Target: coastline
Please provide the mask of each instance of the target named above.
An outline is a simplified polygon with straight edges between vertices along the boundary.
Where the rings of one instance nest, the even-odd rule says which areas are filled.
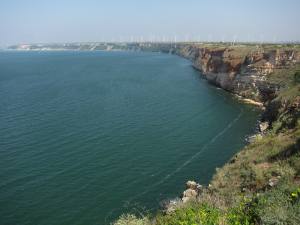
[[[196,70],[201,71],[201,75],[211,84],[232,94],[240,102],[253,105],[262,109],[261,118],[259,124],[260,131],[252,137],[250,141],[224,165],[216,171],[208,186],[203,186],[193,181],[189,181],[186,189],[178,201],[171,201],[165,210],[154,217],[156,221],[163,221],[176,218],[176,213],[186,209],[191,210],[203,210],[203,204],[209,205],[214,210],[220,213],[220,217],[224,220],[231,216],[231,212],[239,206],[240,211],[236,211],[234,215],[246,217],[247,221],[256,221],[256,217],[263,221],[265,215],[270,215],[268,205],[259,205],[263,210],[253,217],[247,210],[251,207],[255,210],[262,197],[266,198],[272,205],[280,210],[284,207],[280,202],[285,201],[289,204],[289,197],[300,184],[300,174],[299,157],[300,141],[299,110],[300,106],[299,83],[300,77],[299,68],[300,56],[299,51],[282,49],[269,49],[262,53],[258,51],[253,52],[241,53],[239,48],[224,47],[210,48],[192,45],[184,45],[177,49],[168,48],[160,52],[174,54],[190,60]],[[283,200],[278,198],[275,192],[286,194]],[[141,48],[137,51],[149,50]],[[244,221],[236,224],[246,224]],[[157,224],[171,224],[158,222]],[[68,50],[72,51],[82,51],[80,50]]]
[[[224,165],[217,169],[208,187],[191,180],[186,183],[186,189],[179,198],[169,201],[162,212],[153,217],[156,225],[175,224],[186,221],[206,221],[208,217],[216,224],[264,224],[270,220],[275,222],[282,221],[281,215],[274,215],[274,210],[289,210],[295,218],[286,218],[282,220],[291,224],[296,224],[298,212],[296,205],[289,209],[286,208],[289,203],[289,195],[300,195],[300,167],[291,162],[300,161],[299,155],[295,154],[300,148],[300,95],[299,91],[300,65],[300,51],[281,48],[268,49],[264,52],[260,49],[255,52],[247,51],[246,55],[240,48],[220,47],[210,48],[190,45],[186,45],[174,52],[169,51],[168,53],[174,53],[191,61],[195,69],[201,72],[210,83],[231,93],[240,101],[246,104],[250,104],[262,109],[261,118],[259,124],[259,132],[253,135],[250,142],[236,154]],[[145,224],[153,224],[147,217],[141,217],[148,220]],[[120,220],[131,221],[130,218],[121,217]],[[201,218],[204,212],[207,216]],[[192,211],[196,214],[188,214]],[[271,211],[269,205],[273,206]]]
[[[235,94],[234,94],[237,98],[238,100],[243,102],[244,103],[256,106],[264,110],[265,108],[263,103],[262,102],[253,100],[248,98],[243,98],[245,97]]]

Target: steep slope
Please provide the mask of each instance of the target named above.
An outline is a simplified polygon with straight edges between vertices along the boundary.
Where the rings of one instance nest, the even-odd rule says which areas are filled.
[[[202,72],[208,81],[226,90],[234,93],[246,98],[261,102],[265,102],[275,97],[275,92],[279,90],[280,84],[269,79],[271,74],[278,70],[286,68],[290,68],[297,64],[300,60],[300,55],[297,48],[288,48],[290,47],[281,48],[269,46],[265,47],[244,45],[240,46],[222,47],[222,45],[213,46],[189,45],[185,45],[179,47],[178,54],[193,61],[194,67]]]

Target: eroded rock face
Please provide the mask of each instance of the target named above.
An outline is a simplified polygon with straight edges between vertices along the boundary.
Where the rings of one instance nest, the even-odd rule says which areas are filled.
[[[194,181],[188,181],[186,184],[187,188],[190,189],[197,190],[197,186],[198,184]]]
[[[177,198],[164,202],[163,206],[165,214],[170,214],[172,213],[178,208],[185,204],[186,202],[191,201],[195,201],[203,191],[204,190],[203,186],[199,184],[194,181],[187,181],[186,185],[186,189],[183,193],[181,197],[182,198]]]
[[[186,202],[192,199],[196,199],[196,198],[198,194],[199,193],[195,190],[191,189],[188,189],[184,191],[183,194],[182,201],[185,202]]]
[[[269,122],[261,122],[259,125],[260,132],[265,132],[269,127]]]
[[[182,197],[182,199],[181,197],[183,203],[184,203],[191,200],[196,200],[197,196],[198,196],[202,189],[202,186],[194,181],[188,181],[186,184],[187,189],[183,192]]]
[[[292,50],[266,50],[259,48],[250,51],[250,50],[242,48],[225,47],[221,48],[203,48],[199,45],[187,45],[181,47],[179,54],[193,61],[194,67],[202,72],[209,82],[222,88],[246,98],[252,99],[256,101],[265,102],[274,98],[275,94],[279,87],[273,84],[267,83],[267,76],[272,73],[275,69],[288,67],[300,61],[300,56],[299,52]]]

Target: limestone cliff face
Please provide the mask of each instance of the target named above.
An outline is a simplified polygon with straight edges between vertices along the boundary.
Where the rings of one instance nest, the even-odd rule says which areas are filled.
[[[199,45],[188,45],[180,47],[178,54],[193,61],[193,64],[195,68],[201,71],[208,81],[226,90],[234,93],[246,98],[252,99],[256,101],[265,102],[275,97],[275,91],[279,88],[278,85],[270,83],[267,78],[275,69],[288,67],[300,61],[300,56],[299,52],[292,50],[265,50],[261,48],[252,49],[240,47],[202,47]]]

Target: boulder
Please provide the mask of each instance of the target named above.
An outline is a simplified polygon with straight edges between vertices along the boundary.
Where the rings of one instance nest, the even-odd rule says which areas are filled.
[[[260,132],[264,132],[268,129],[269,125],[269,123],[267,122],[263,122],[259,124],[259,126]]]
[[[269,179],[268,185],[269,187],[273,187],[277,185],[279,181],[280,177],[280,176],[276,177],[273,177]]]
[[[183,192],[183,197],[194,198],[196,198],[198,194],[198,192],[196,190],[192,189],[188,189]]]
[[[197,197],[203,188],[202,185],[199,184],[194,181],[188,181],[186,184],[187,189],[183,192],[182,196],[182,200],[184,203],[188,201],[194,199],[192,200],[196,200]]]
[[[186,185],[187,189],[190,189],[197,190],[197,186],[198,184],[194,181],[187,181]]]

